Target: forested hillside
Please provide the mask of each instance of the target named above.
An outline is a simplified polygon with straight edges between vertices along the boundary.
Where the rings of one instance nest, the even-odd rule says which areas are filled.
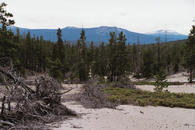
[[[55,77],[62,80],[66,73],[71,73],[74,78],[78,78],[83,81],[88,80],[90,71],[92,76],[96,75],[103,76],[110,76],[128,74],[132,73],[136,76],[141,77],[145,77],[149,78],[156,74],[160,69],[167,73],[175,73],[183,69],[184,62],[185,48],[185,40],[166,43],[159,43],[146,45],[134,44],[126,44],[126,38],[122,31],[118,36],[115,32],[110,32],[110,38],[107,44],[102,42],[99,46],[95,46],[92,41],[88,47],[86,43],[85,31],[83,29],[80,35],[80,40],[78,40],[76,44],[72,44],[69,42],[64,42],[61,38],[61,31],[60,29],[56,32],[58,40],[57,43],[43,40],[43,37],[35,37],[28,33],[25,36],[20,34],[20,30],[17,30],[17,34],[15,36],[11,31],[5,30],[4,32],[1,28],[1,36],[4,36],[0,41],[1,42],[0,46],[1,50],[0,53],[0,57],[11,57],[15,65],[21,74],[24,74],[29,71],[39,72],[41,73],[45,72],[49,72]]]
[[[145,45],[128,43],[125,35],[122,31],[118,34],[115,32],[110,32],[109,39],[106,43],[102,42],[99,46],[95,46],[92,41],[88,46],[86,42],[87,40],[86,34],[84,29],[81,30],[80,35],[80,39],[74,44],[62,40],[62,30],[59,28],[56,33],[57,42],[45,41],[42,36],[36,37],[29,32],[26,34],[21,34],[18,28],[15,35],[11,30],[6,29],[10,26],[14,24],[14,20],[12,20],[12,14],[8,13],[1,19],[2,26],[0,29],[0,57],[5,58],[11,58],[13,62],[17,72],[25,76],[29,74],[28,72],[34,72],[43,73],[48,72],[52,76],[60,81],[62,81],[67,78],[73,80],[86,81],[90,78],[96,75],[102,77],[106,77],[113,81],[117,80],[121,76],[125,76],[131,74],[138,78],[144,77],[149,78],[159,74],[157,73],[170,74],[175,73],[179,71],[184,70],[185,65],[186,46],[186,40],[163,43],[161,42],[160,37],[156,37],[156,44],[145,44]],[[189,50],[193,52],[189,56],[190,60],[187,67],[194,63],[193,58],[194,50]],[[191,33],[192,40],[189,42],[193,42],[193,29]],[[191,44],[187,44],[191,49]],[[193,66],[190,67],[193,69]]]

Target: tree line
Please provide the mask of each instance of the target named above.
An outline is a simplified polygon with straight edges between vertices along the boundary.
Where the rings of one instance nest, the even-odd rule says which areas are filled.
[[[117,81],[121,76],[125,76],[131,74],[138,78],[145,77],[150,78],[161,73],[170,74],[187,69],[189,70],[191,76],[189,81],[192,81],[195,64],[195,26],[192,27],[188,40],[186,40],[168,43],[161,43],[160,37],[156,39],[157,43],[155,44],[142,45],[138,43],[130,44],[126,42],[125,34],[121,31],[118,35],[114,32],[110,32],[110,38],[107,44],[102,42],[95,46],[93,42],[88,44],[84,29],[81,31],[79,40],[75,43],[64,41],[62,39],[61,29],[59,28],[56,33],[58,39],[57,42],[45,41],[43,37],[33,35],[29,32],[22,36],[18,28],[15,34],[6,27],[14,24],[14,20],[12,20],[13,15],[11,13],[7,13],[3,8],[7,5],[4,3],[0,5],[0,23],[3,25],[0,29],[0,57],[8,57],[12,59],[14,65],[19,73],[23,75],[27,74],[29,71],[43,73],[48,72],[53,77],[61,81],[67,78],[76,79],[80,81],[86,81],[92,77],[97,75],[101,77],[107,77],[111,81]]]

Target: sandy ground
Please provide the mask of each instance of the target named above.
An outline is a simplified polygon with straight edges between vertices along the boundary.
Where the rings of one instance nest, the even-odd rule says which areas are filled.
[[[180,72],[182,73],[178,73],[173,75],[167,76],[167,81],[170,82],[187,82],[183,85],[170,85],[168,88],[164,89],[170,91],[168,92],[183,93],[195,93],[195,84],[193,83],[194,84],[190,84],[186,83],[188,82],[188,74],[185,72]],[[152,91],[153,93],[154,89],[154,86],[152,85],[136,85],[137,88],[148,91]],[[136,80],[134,79],[133,79],[134,81]]]
[[[78,118],[71,118],[58,124],[53,124],[58,128],[52,128],[55,130],[74,130],[78,129],[83,130],[194,130],[195,128],[195,110],[191,109],[174,108],[160,107],[153,107],[149,106],[147,107],[143,107],[128,105],[122,105],[118,106],[116,110],[112,109],[105,108],[101,109],[87,109],[80,105],[74,102],[69,102],[65,103],[65,105],[74,110],[82,116]]]
[[[181,73],[177,73],[172,75],[167,76],[166,78],[168,82],[188,82],[188,73],[186,72],[179,72]],[[148,79],[142,78],[138,79],[134,78],[132,75],[128,77],[132,80],[131,81],[135,82],[138,81],[148,81],[153,82],[156,80],[152,79]],[[194,79],[193,81],[195,81]]]
[[[188,82],[188,73],[184,72],[180,72],[182,73],[179,73],[165,77],[167,78],[167,81],[172,82]]]
[[[116,108],[118,109],[110,109],[106,108],[98,109],[89,109],[85,108],[80,104],[74,100],[76,94],[80,92],[82,88],[82,84],[77,85],[67,84],[63,84],[64,88],[68,90],[73,89],[64,95],[63,98],[65,102],[64,104],[69,108],[75,111],[79,114],[78,118],[73,117],[63,121],[50,124],[47,124],[54,130],[195,130],[195,109],[172,108],[164,107],[154,107],[150,106],[144,107],[129,105],[121,105]],[[172,92],[187,93],[195,93],[195,84],[192,85],[186,84],[182,85],[173,85],[169,86],[168,91]],[[187,76],[185,76],[185,73],[179,73],[174,75],[168,76],[168,82],[176,82],[178,81],[183,82],[187,82]],[[153,91],[154,86],[148,85],[137,85],[136,87],[144,90]]]
[[[172,85],[168,86],[169,87],[163,90],[168,90],[169,92],[182,93],[195,93],[195,84],[185,84],[183,85]],[[152,85],[136,85],[136,88],[138,88],[142,90],[151,91],[153,92],[155,87]]]
[[[77,118],[70,118],[64,121],[55,123],[50,125],[55,130],[78,130],[76,129],[83,130],[195,130],[195,109],[172,108],[164,107],[156,107],[150,106],[144,107],[129,105],[121,105],[116,108],[118,109],[110,109],[106,108],[98,109],[89,109],[85,108],[76,101],[66,100],[69,102],[64,103],[67,107],[77,112],[80,116]],[[184,84],[184,85],[170,86],[168,89],[170,92],[195,93],[195,85]],[[82,85],[62,85],[66,88],[73,88],[73,90],[66,94],[65,99],[69,99],[76,94],[82,89]],[[136,87],[144,90],[153,91],[154,86],[148,85],[141,85]]]

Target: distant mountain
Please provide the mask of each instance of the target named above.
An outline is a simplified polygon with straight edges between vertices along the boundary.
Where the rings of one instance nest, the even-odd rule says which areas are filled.
[[[187,36],[183,34],[181,34],[177,32],[170,30],[157,30],[157,31],[149,33],[147,34],[152,35],[156,37],[160,37],[161,41],[163,41],[163,42],[167,40],[168,41],[173,41],[187,39]]]
[[[121,28],[104,26],[99,26],[101,27],[89,28],[84,28],[86,34],[87,40],[88,41],[93,41],[97,43],[98,42],[103,42],[107,43],[108,42],[110,37],[109,34],[111,32],[116,32],[118,35],[121,31],[126,35],[127,41],[127,43],[137,43],[138,39],[141,44],[154,43],[155,43],[155,38],[160,36],[163,43],[165,38],[165,34],[162,30],[156,31],[158,32],[144,34],[142,33],[138,33],[126,30]],[[38,36],[43,36],[44,40],[57,41],[56,33],[57,29],[35,29],[19,28],[20,30],[21,35],[23,35],[25,33],[30,32],[33,37],[33,35]],[[66,27],[62,29],[62,39],[68,41],[75,41],[79,39],[82,28],[70,27]],[[187,36],[182,34],[176,33],[169,33],[167,30],[167,41],[172,41],[186,39],[187,37]],[[13,32],[16,33],[16,27],[12,26],[13,27],[10,27]]]

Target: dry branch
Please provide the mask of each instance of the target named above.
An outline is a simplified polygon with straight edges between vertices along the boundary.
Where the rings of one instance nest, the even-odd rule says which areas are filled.
[[[68,92],[72,90],[69,90],[62,93],[60,91],[62,88],[61,84],[52,78],[48,76],[41,76],[36,78],[35,80],[36,84],[35,83],[36,90],[34,90],[27,85],[24,80],[18,76],[11,70],[4,69],[4,67],[0,66],[0,76],[3,76],[5,87],[6,85],[6,90],[4,98],[3,97],[0,119],[0,128],[6,129],[10,127],[14,127],[18,124],[24,124],[30,121],[38,121],[44,123],[48,123],[48,121],[51,121],[61,116],[76,116],[76,113],[69,109],[61,103],[61,94],[67,93]],[[9,104],[7,108],[5,108],[5,103]],[[12,103],[16,104],[11,106],[11,101]]]
[[[115,108],[118,104],[119,103],[114,103],[109,101],[105,92],[104,91],[106,87],[117,87],[122,88],[135,89],[135,86],[130,82],[128,78],[124,77],[120,77],[119,81],[117,82],[112,83],[108,84],[101,82],[98,77],[95,77],[95,78],[89,81],[85,84],[83,88],[84,88],[79,97],[81,102],[85,107],[96,108],[108,107],[109,108]]]

